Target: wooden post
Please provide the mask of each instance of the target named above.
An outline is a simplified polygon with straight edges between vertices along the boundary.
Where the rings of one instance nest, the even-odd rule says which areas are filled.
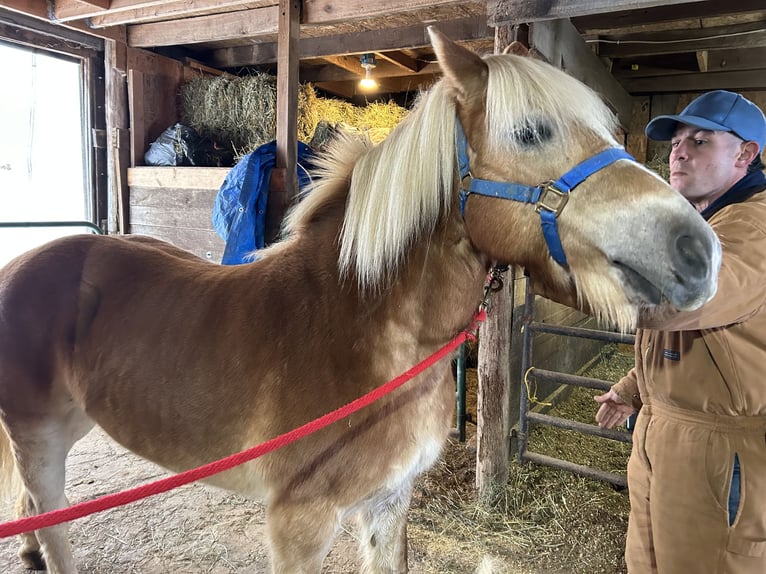
[[[297,174],[297,122],[299,69],[300,0],[280,0],[279,7],[277,74],[277,124],[276,128],[277,148],[276,166],[269,189],[265,228],[266,244],[270,243],[278,238],[282,221],[286,211],[298,191]]]
[[[487,319],[480,329],[478,360],[477,431],[476,485],[480,500],[491,503],[499,489],[504,489],[508,479],[510,428],[510,388],[511,384],[510,361],[511,318],[514,298],[514,281],[509,271],[504,279],[504,287],[492,296]],[[526,28],[500,26],[495,30],[495,53],[501,53],[505,47],[516,40],[524,43]]]
[[[506,273],[503,288],[492,296],[487,318],[480,328],[478,360],[477,435],[476,485],[479,492],[479,500],[490,504],[495,498],[495,493],[504,489],[508,479],[510,427],[510,388],[511,384],[510,361],[511,319],[514,295],[514,282],[511,273]]]
[[[127,46],[123,41],[105,40],[105,79],[106,95],[105,99],[107,142],[107,157],[108,207],[107,230],[110,234],[127,233],[127,215],[128,195],[127,172],[130,162],[130,151],[127,85]]]

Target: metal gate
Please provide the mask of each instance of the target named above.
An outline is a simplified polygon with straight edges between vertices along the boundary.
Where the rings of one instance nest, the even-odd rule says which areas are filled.
[[[576,337],[617,343],[634,344],[635,335],[578,327],[570,327],[534,321],[534,301],[536,296],[531,292],[527,278],[525,290],[525,300],[522,332],[523,340],[521,367],[522,382],[520,393],[520,412],[517,435],[518,447],[518,459],[521,464],[528,461],[567,470],[580,475],[609,482],[622,487],[626,486],[626,477],[615,473],[589,467],[530,451],[528,443],[530,424],[542,424],[627,443],[632,443],[631,434],[625,430],[603,429],[597,426],[530,411],[526,380],[533,378],[537,381],[588,388],[606,392],[612,386],[611,382],[576,375],[541,369],[533,367],[533,344],[535,333],[548,333],[564,337]]]

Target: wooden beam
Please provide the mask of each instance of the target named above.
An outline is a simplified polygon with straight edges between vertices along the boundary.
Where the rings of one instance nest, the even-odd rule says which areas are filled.
[[[692,2],[700,2],[704,0],[550,0],[543,2],[531,0],[488,0],[487,11],[490,24],[494,26],[536,22],[548,20],[553,20],[593,14],[601,14],[627,10],[652,8],[658,6],[679,5]]]
[[[705,50],[714,50],[738,48],[749,48],[766,47],[766,30],[763,22],[745,24],[696,30],[692,32],[684,31],[677,31],[659,32],[653,35],[650,43],[643,35],[630,35],[617,38],[602,38],[599,42],[599,54],[604,57],[615,58],[624,58],[670,54],[680,52],[693,52]]]
[[[412,12],[422,9],[431,10],[441,7],[453,7],[460,8],[466,4],[465,0],[388,0],[380,2],[371,2],[367,0],[304,0],[302,23],[310,25],[341,23],[351,21],[355,21],[378,17],[390,17],[394,14]]]
[[[694,22],[699,26],[703,19],[709,19],[718,15],[732,15],[763,10],[764,6],[763,0],[709,0],[704,2],[697,2],[682,4],[669,3],[649,9],[628,10],[616,13],[599,13],[573,18],[572,22],[582,34],[631,33],[658,31],[671,26],[675,28],[686,27]]]
[[[631,94],[641,94],[695,92],[717,89],[726,89],[734,91],[749,90],[766,90],[766,67],[756,70],[735,71],[723,72],[712,72],[693,74],[686,74],[678,76],[650,77],[631,79],[625,79],[621,81],[624,88]]]
[[[277,34],[279,10],[278,6],[209,16],[204,16],[176,21],[160,22],[128,26],[128,44],[133,47],[150,47],[189,44],[263,35]]]
[[[220,12],[230,12],[246,8],[251,9],[271,6],[275,4],[274,0],[196,0],[192,3],[187,0],[177,1],[162,1],[154,0],[142,2],[133,2],[131,7],[129,0],[113,0],[112,9],[104,13],[91,16],[90,22],[93,27],[105,27],[119,25],[136,24],[153,21],[185,18]],[[118,9],[117,3],[125,5]]]
[[[110,0],[56,0],[50,3],[52,7],[53,16],[55,20],[63,21],[73,16],[80,18],[79,14],[89,14],[96,13],[108,9],[110,4]]]
[[[702,51],[697,51],[696,56],[698,67],[700,72],[707,72],[708,70],[709,52],[706,50]]]
[[[128,28],[129,45],[136,47],[150,47],[210,42],[273,35],[277,33],[276,6],[265,8],[259,8],[231,13],[202,16],[180,20],[133,25]],[[369,19],[378,16],[389,16],[393,13],[402,12],[411,12],[421,9],[431,9],[441,6],[459,6],[466,3],[462,0],[391,0],[385,3],[372,3],[361,0],[346,1],[338,0],[334,3],[330,3],[326,0],[304,0],[301,24],[307,26],[332,24]]]
[[[655,61],[644,59],[626,59],[619,61],[619,65],[613,69],[613,74],[620,82],[631,79],[661,76],[680,76],[699,72],[695,53],[686,53],[663,58],[661,68]],[[759,48],[716,50],[707,50],[707,72],[720,72],[744,70],[759,70],[766,67],[766,47]]]
[[[58,31],[50,34],[65,37],[69,32],[82,33],[90,37],[106,40],[125,41],[125,28],[118,28],[106,30],[93,30],[81,22],[61,23],[53,23],[47,8],[46,3],[32,0],[3,0],[0,6],[0,21],[17,25],[33,30],[50,31],[54,29]]]
[[[105,115],[108,147],[107,152],[107,181],[108,207],[107,230],[110,234],[127,233],[127,218],[128,194],[127,171],[130,165],[131,153],[129,109],[127,79],[128,58],[126,45],[122,42],[106,41],[105,46]]]
[[[289,206],[298,193],[297,169],[297,125],[299,60],[298,45],[300,28],[301,0],[279,0],[279,38],[277,88],[277,114],[276,137],[277,142],[276,163],[276,170],[284,176],[280,186],[270,184],[265,225],[265,236],[267,244],[273,242],[278,238],[284,216]]]
[[[430,45],[426,29],[429,24],[422,24],[390,29],[379,29],[343,35],[300,39],[300,57],[307,58],[368,52],[379,52],[398,49],[419,48]],[[213,51],[207,60],[216,67],[227,68],[268,64],[276,62],[276,43],[259,43],[248,46],[226,48]],[[456,42],[492,38],[493,32],[488,26],[484,15],[435,23],[439,30]]]
[[[623,129],[629,127],[633,104],[631,97],[605,68],[599,57],[594,54],[571,23],[567,20],[538,21],[530,25],[530,46],[538,51],[553,65],[561,68],[599,93],[615,112]]]
[[[360,57],[346,56],[329,56],[324,58],[327,62],[337,67],[349,72],[354,76],[360,77],[365,75],[365,70],[361,65]]]
[[[332,65],[316,66],[304,70],[301,75],[301,82],[336,82],[358,80],[365,74],[357,57],[336,57],[328,56],[323,59]],[[379,60],[377,65],[371,72],[371,77],[377,80],[384,78],[412,77],[414,73],[386,62],[384,63]],[[439,74],[441,70],[437,63],[429,63],[421,68],[415,75],[430,75]]]
[[[389,52],[381,52],[377,53],[378,57],[391,63],[408,73],[413,73],[418,72],[421,66],[419,62],[416,60],[399,51],[393,51]]]

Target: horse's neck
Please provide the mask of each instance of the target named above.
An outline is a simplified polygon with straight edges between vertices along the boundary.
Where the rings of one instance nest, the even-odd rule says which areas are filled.
[[[416,244],[408,255],[390,292],[387,305],[393,309],[407,309],[414,319],[425,325],[430,325],[435,337],[439,337],[440,333],[453,334],[468,324],[481,299],[487,262],[475,251],[467,237],[463,235],[453,226],[438,228],[429,238],[425,238]]]

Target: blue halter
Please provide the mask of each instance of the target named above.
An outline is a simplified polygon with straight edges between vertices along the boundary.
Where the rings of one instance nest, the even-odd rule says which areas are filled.
[[[514,183],[476,179],[471,176],[467,151],[467,140],[459,119],[456,123],[456,140],[460,180],[471,177],[467,190],[461,187],[459,194],[461,214],[464,218],[465,206],[469,195],[475,194],[535,204],[535,211],[540,214],[543,233],[551,255],[556,262],[563,266],[567,266],[567,262],[558,232],[556,219],[566,205],[571,191],[591,175],[621,159],[636,160],[621,147],[609,148],[592,156],[569,170],[557,180],[545,182],[537,186],[530,186]]]

